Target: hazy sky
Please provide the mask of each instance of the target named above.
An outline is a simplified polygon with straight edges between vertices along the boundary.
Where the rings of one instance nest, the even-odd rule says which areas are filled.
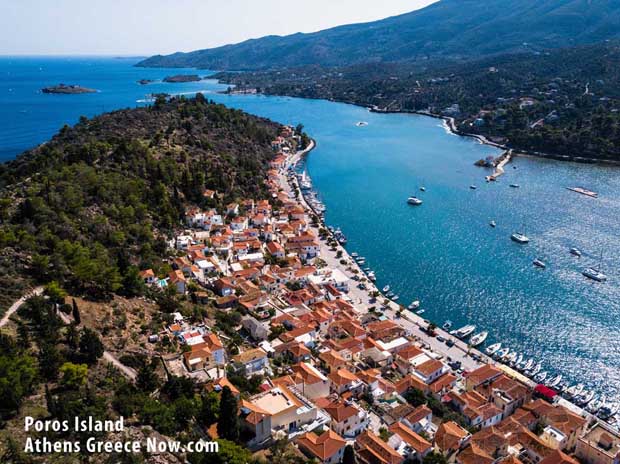
[[[207,48],[270,34],[282,35],[297,32],[310,32],[338,25],[373,20],[406,12],[426,6],[436,0],[0,0],[0,54],[91,54],[146,55]]]

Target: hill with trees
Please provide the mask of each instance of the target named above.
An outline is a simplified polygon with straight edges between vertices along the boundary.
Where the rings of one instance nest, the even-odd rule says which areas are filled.
[[[367,23],[346,25],[308,34],[299,33],[286,36],[269,36],[240,43],[185,53],[180,52],[165,56],[157,55],[142,61],[138,66],[153,67],[194,67],[218,70],[253,70],[317,65],[326,66],[346,66],[363,63],[379,63],[425,61],[437,59],[463,60],[489,55],[584,45],[620,37],[620,4],[614,0],[441,0],[425,8],[405,14]]]
[[[173,229],[178,226],[188,204],[205,206],[204,189],[218,191],[218,202],[223,204],[238,198],[266,198],[265,173],[273,153],[270,143],[279,131],[279,125],[209,101],[199,94],[195,99],[159,97],[151,107],[117,111],[89,119],[83,118],[73,127],[65,127],[50,141],[0,166],[0,285],[3,289],[1,307],[18,298],[26,287],[34,281],[41,282],[57,281],[72,293],[96,299],[108,299],[114,292],[132,297],[139,282],[138,268],[156,267]]]

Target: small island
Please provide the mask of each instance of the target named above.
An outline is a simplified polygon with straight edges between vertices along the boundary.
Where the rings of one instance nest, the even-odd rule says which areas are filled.
[[[66,85],[61,83],[61,84],[54,86],[46,87],[40,90],[44,93],[57,94],[73,94],[96,93],[98,90],[74,85]]]
[[[171,83],[177,83],[194,82],[202,80],[201,76],[195,75],[186,75],[182,74],[180,75],[168,76],[163,79],[164,82]]]
[[[146,85],[151,83],[154,82],[152,79],[141,79],[137,82],[141,85]]]

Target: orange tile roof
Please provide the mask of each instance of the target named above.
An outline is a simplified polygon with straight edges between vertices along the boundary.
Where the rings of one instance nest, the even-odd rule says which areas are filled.
[[[322,461],[325,461],[337,453],[346,446],[346,441],[335,432],[330,429],[318,436],[312,432],[308,432],[300,436],[296,441],[298,445],[308,451],[308,452]]]
[[[389,427],[389,431],[398,435],[412,448],[418,453],[422,454],[429,450],[432,446],[432,444],[422,437],[410,429],[400,422],[396,422]]]

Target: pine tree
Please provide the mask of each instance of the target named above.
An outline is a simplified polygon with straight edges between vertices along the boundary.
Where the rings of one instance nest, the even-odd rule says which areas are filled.
[[[237,400],[228,386],[224,386],[221,396],[220,401],[219,417],[217,425],[217,433],[220,438],[235,442],[239,441],[240,429],[237,404]]]
[[[46,383],[45,388],[45,394],[47,410],[52,417],[56,417],[57,411],[56,399],[54,397],[49,389],[49,387]]]
[[[75,299],[73,297],[72,302],[72,306],[73,306],[72,310],[72,314],[75,321],[78,326],[81,322],[81,318],[79,310]]]

